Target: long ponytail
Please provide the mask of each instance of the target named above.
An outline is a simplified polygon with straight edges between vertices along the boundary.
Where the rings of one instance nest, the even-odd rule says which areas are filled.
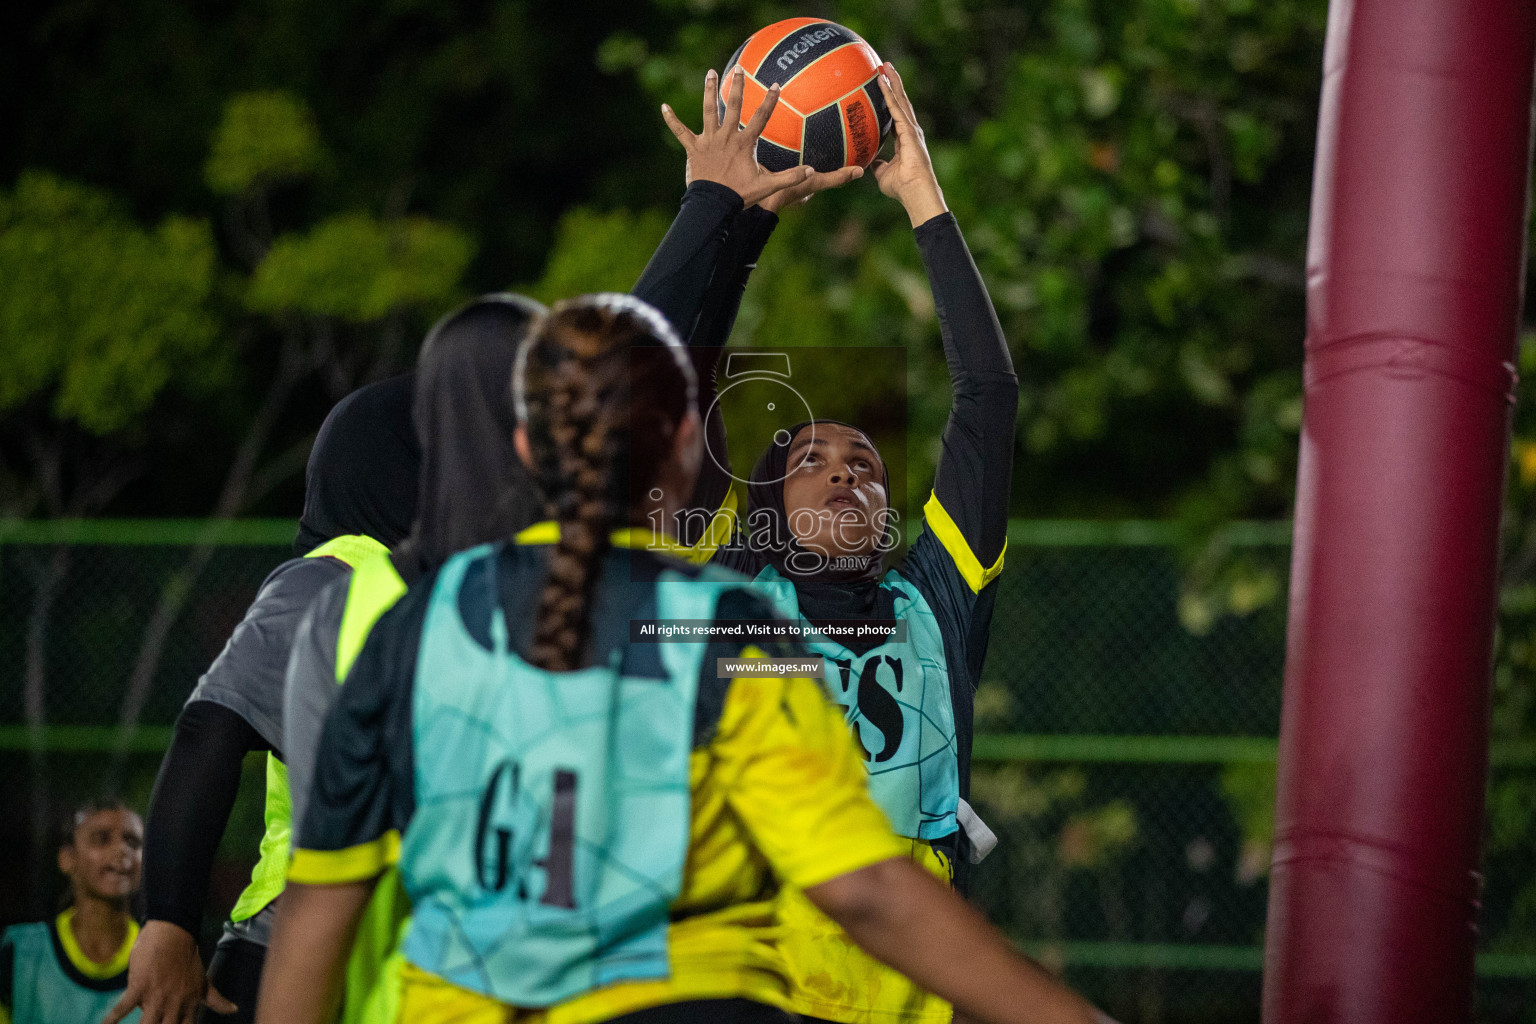
[[[513,385],[518,414],[527,431],[537,481],[546,500],[546,513],[560,526],[539,604],[530,661],[552,672],[578,668],[587,638],[592,588],[612,530],[625,523],[653,486],[659,466],[670,455],[676,431],[696,402],[696,379],[683,347],[660,313],[628,295],[604,293],[568,300],[554,306],[520,350]]]

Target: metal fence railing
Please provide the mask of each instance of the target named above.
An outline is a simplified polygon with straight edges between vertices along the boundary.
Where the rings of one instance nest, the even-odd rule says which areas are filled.
[[[1003,841],[972,877],[973,894],[990,916],[1043,958],[1063,965],[1125,1020],[1253,1020],[1261,961],[1284,646],[1289,524],[1237,524],[1196,544],[1171,524],[1015,521],[998,594],[983,684],[978,694],[973,800]],[[0,874],[38,829],[32,819],[119,774],[131,794],[143,799],[178,709],[199,673],[218,652],[266,573],[287,555],[294,528],[288,521],[0,523],[0,767],[11,782],[0,795]],[[1486,864],[1479,964],[1480,1015],[1489,1020],[1526,1020],[1524,995],[1536,978],[1536,855],[1536,850]],[[1536,742],[1496,743],[1493,780],[1536,779]],[[0,894],[0,919],[31,907],[28,894]],[[231,826],[235,855],[246,840]]]

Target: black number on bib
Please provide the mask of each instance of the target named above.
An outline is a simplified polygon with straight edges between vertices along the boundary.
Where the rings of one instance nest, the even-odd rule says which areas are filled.
[[[529,898],[524,877],[514,878],[513,847],[516,834],[515,823],[537,828],[536,822],[518,820],[529,813],[521,802],[521,765],[509,759],[500,763],[492,773],[481,798],[474,845],[475,879],[483,889],[500,893],[515,880],[518,899],[525,901]],[[550,804],[548,856],[532,863],[545,871],[545,888],[539,902],[544,905],[574,910],[574,867],[576,804],[579,777],[576,771],[562,768],[554,770],[552,799]]]
[[[575,909],[573,887],[573,868],[575,841],[575,812],[578,775],[573,771],[561,769],[554,772],[554,793],[551,816],[549,857],[538,863],[546,870],[546,888],[540,904],[570,909]]]

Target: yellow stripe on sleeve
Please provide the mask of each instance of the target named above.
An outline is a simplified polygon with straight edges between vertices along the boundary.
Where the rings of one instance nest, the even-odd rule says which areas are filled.
[[[531,525],[517,533],[513,539],[513,543],[519,545],[535,545],[554,544],[559,541],[560,533],[558,523],[552,520],[546,520]]]
[[[611,536],[610,541],[614,546],[635,549],[653,549],[698,564],[707,563],[719,547],[729,542],[736,531],[738,512],[738,501],[736,493],[732,488],[712,517],[702,536],[693,545],[684,545],[663,534],[654,533],[647,529],[634,527],[617,530]],[[560,538],[559,524],[551,519],[528,526],[514,536],[513,543],[519,545],[547,545],[559,543]]]
[[[343,849],[331,851],[295,849],[287,876],[289,881],[304,884],[340,884],[371,879],[399,861],[401,841],[399,831],[390,830],[376,840]]]
[[[925,523],[950,555],[957,569],[972,591],[977,593],[999,575],[1003,569],[1007,546],[1007,540],[992,567],[984,567],[972,550],[955,522],[937,498],[936,493],[932,493],[924,508]]]

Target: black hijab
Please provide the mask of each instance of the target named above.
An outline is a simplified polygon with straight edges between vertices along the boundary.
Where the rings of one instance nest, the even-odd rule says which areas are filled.
[[[404,374],[357,389],[335,405],[323,422],[311,451],[306,470],[305,502],[294,549],[300,557],[335,537],[357,534],[368,536],[390,547],[405,536],[416,513],[417,480],[421,454],[410,416],[414,374]]]
[[[511,397],[512,373],[518,347],[533,322],[546,311],[543,306],[522,296],[500,293],[481,297],[442,318],[430,332],[419,355],[413,417],[423,452],[416,523],[392,556],[397,569],[408,584],[444,562],[452,553],[515,533],[538,519],[543,503],[534,482],[515,451],[513,438],[516,420]]]
[[[804,569],[808,565],[822,560],[799,545],[790,529],[783,496],[790,447],[803,429],[815,424],[835,424],[860,429],[837,420],[804,421],[779,434],[755,464],[749,479],[747,522],[751,534],[749,546],[759,561],[772,565],[784,577],[793,582],[802,616],[815,626],[834,621],[888,619],[895,617],[892,593],[879,585],[883,572],[881,552],[875,552],[854,567]],[[885,641],[878,639],[839,641],[857,654],[863,654]],[[889,496],[888,473],[882,459],[882,481]]]

